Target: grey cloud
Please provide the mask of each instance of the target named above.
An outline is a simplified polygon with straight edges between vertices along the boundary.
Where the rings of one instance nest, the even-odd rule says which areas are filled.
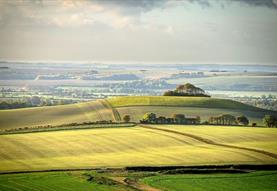
[[[111,9],[116,8],[120,9],[120,11],[124,14],[134,15],[139,14],[143,12],[147,12],[159,7],[163,7],[168,0],[103,0],[88,0],[90,1],[94,3],[95,3],[110,7]]]
[[[225,3],[229,3],[237,2],[246,4],[250,6],[264,7],[273,8],[277,8],[277,0],[224,0],[216,0],[212,1],[210,0],[187,0],[193,3],[197,3],[203,6],[204,7],[210,7],[212,3],[210,2],[215,2],[219,3],[224,7],[226,6]]]

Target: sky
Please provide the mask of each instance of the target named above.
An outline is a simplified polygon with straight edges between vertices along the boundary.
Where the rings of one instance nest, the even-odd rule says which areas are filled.
[[[263,64],[268,63],[277,65],[277,0],[175,0],[71,0],[31,0],[0,0],[0,60],[31,61],[121,61],[128,62],[132,61],[190,63],[198,62],[213,63],[252,63]]]

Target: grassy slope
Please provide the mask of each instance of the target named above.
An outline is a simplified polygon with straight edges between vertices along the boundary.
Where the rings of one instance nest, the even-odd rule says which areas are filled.
[[[160,115],[170,116],[174,113],[183,113],[186,115],[200,115],[203,120],[207,120],[209,116],[227,113],[233,114],[237,116],[243,114],[249,117],[252,122],[258,122],[260,125],[262,117],[266,114],[276,114],[276,112],[268,111],[230,100],[226,100],[200,97],[176,97],[154,96],[132,96],[128,97],[121,97],[108,99],[108,102],[102,100],[76,104],[57,106],[18,109],[10,110],[0,110],[0,129],[16,128],[28,126],[51,125],[58,125],[67,123],[103,120],[120,120],[121,116],[130,113],[133,121],[139,121],[145,112],[154,112]]]
[[[215,191],[213,190],[222,191],[235,191],[239,190],[244,191],[272,191],[276,190],[277,184],[277,171],[267,172],[254,172],[247,174],[230,174],[208,175],[171,175],[147,177],[142,181],[152,186],[159,188],[163,190],[172,191],[188,190],[193,191]]]
[[[174,113],[182,113],[186,115],[193,116],[199,115],[203,120],[208,120],[209,117],[226,113],[236,115],[234,116],[244,115],[248,117],[251,122],[255,122],[262,126],[262,119],[265,114],[272,114],[277,115],[277,112],[270,111],[261,109],[238,102],[230,100],[209,98],[203,97],[182,97],[148,96],[131,96],[127,97],[122,97],[107,99],[113,107],[116,107],[120,114],[123,116],[129,113],[134,121],[139,121],[145,113],[149,112],[153,112],[159,115],[170,117]]]
[[[27,126],[50,125],[68,124],[69,123],[90,121],[105,120],[113,120],[112,110],[103,105],[101,101],[94,101],[90,102],[75,104],[55,106],[44,107],[30,108],[19,109],[7,110],[0,110],[0,128],[3,129],[23,127]]]
[[[82,172],[52,172],[48,173],[36,173],[26,174],[4,175],[0,175],[0,191],[35,191],[42,190],[47,191],[45,190],[54,191],[89,191],[93,190],[102,191],[127,191],[132,189],[130,189],[120,185],[109,185],[101,184],[94,182],[90,182],[86,181],[86,177],[82,175]]]
[[[138,127],[131,127],[129,128],[122,128],[63,131],[25,134],[3,135],[0,136],[0,171],[11,171],[65,168],[82,168],[108,166],[118,167],[125,166],[150,165],[181,165],[247,163],[255,163],[259,164],[268,163],[277,163],[277,160],[273,158],[260,153],[230,148],[225,148],[218,146],[206,144],[200,141],[187,137],[176,134]],[[219,131],[217,127],[206,127],[207,130],[201,129],[195,130],[198,136],[205,136],[209,132],[218,132],[208,135],[210,139],[224,142],[226,144],[238,144],[241,146],[257,145],[261,149],[270,151],[276,153],[277,144],[276,140],[277,134],[277,129],[263,128],[257,129],[238,127],[225,128],[224,131]],[[175,127],[182,131],[184,127]],[[239,133],[246,136],[242,136],[238,137]],[[228,135],[228,139],[222,138]],[[192,127],[187,131],[191,131]]]
[[[155,106],[159,105],[162,106],[169,106],[188,107],[192,107],[213,108],[238,109],[255,111],[259,111],[263,110],[261,109],[235,101],[225,99],[221,99],[202,97],[186,97],[164,96],[129,96],[127,97],[120,97],[112,98],[108,99],[109,103],[114,107],[138,106],[150,106],[148,105]]]

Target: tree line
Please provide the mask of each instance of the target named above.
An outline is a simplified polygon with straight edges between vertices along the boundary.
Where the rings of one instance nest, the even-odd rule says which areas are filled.
[[[232,115],[228,114],[222,114],[224,115],[217,116],[213,116],[209,118],[208,122],[209,124],[218,125],[242,125],[247,126],[249,123],[249,121],[247,117],[243,116],[236,117]]]
[[[188,118],[183,114],[173,114],[173,116],[168,118],[164,116],[161,116],[157,117],[155,113],[146,113],[140,121],[140,123],[147,124],[200,124],[200,118],[199,116],[192,118]]]
[[[214,125],[226,125],[233,126],[237,125],[244,126],[248,126],[250,122],[248,118],[247,117],[243,115],[236,117],[232,115],[228,114],[224,114],[217,116],[211,116],[208,120],[201,123],[200,117],[199,116],[187,118],[184,114],[173,114],[172,117],[159,116],[159,117],[154,113],[146,113],[140,121],[140,123],[147,124],[193,124]],[[277,117],[272,115],[265,115],[263,119],[263,123],[264,123],[266,127],[277,127]],[[131,116],[129,115],[124,115],[123,117],[123,121],[127,123],[131,121]],[[254,121],[251,126],[256,127],[257,125]]]

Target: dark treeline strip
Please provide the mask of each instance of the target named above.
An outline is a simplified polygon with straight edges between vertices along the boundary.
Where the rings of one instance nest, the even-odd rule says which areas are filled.
[[[128,127],[132,127],[136,126],[136,123],[132,123],[112,122],[101,121],[99,122],[93,122],[75,123],[67,124],[55,126],[48,125],[46,126],[28,127],[13,129],[7,129],[0,131],[0,135],[17,134],[29,133],[44,132],[54,131],[71,130],[93,129],[100,128],[111,128]]]

